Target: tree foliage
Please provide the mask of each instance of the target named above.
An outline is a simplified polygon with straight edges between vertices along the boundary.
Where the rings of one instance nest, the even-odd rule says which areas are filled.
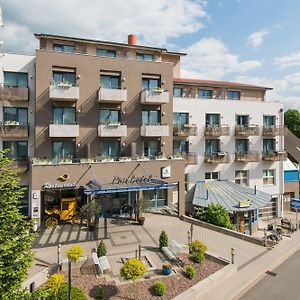
[[[163,247],[167,247],[168,245],[168,237],[167,233],[163,230],[162,230],[159,237],[159,247],[161,251]]]
[[[135,280],[140,277],[144,275],[146,273],[147,269],[143,262],[137,259],[128,259],[124,264],[120,271],[120,275],[126,280]]]
[[[82,246],[78,245],[75,245],[73,246],[69,249],[66,251],[67,258],[68,257],[71,261],[76,263],[83,254],[83,250]]]
[[[107,252],[106,246],[103,240],[101,240],[97,248],[97,256],[99,257],[106,256]]]
[[[299,138],[300,138],[300,111],[295,109],[290,109],[286,111],[284,115],[285,123],[289,130]]]
[[[22,292],[22,283],[26,277],[28,268],[30,267],[34,257],[31,248],[31,244],[35,236],[30,231],[32,226],[31,222],[26,220],[20,212],[18,208],[20,198],[23,196],[24,190],[19,186],[20,179],[17,175],[16,169],[12,168],[12,161],[7,156],[7,151],[0,151],[0,299],[5,300],[19,299],[19,296]]]

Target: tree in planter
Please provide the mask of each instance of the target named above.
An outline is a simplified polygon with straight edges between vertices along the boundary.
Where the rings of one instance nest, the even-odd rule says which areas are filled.
[[[80,212],[83,218],[87,221],[87,225],[89,229],[94,229],[96,225],[96,215],[100,213],[100,204],[94,200],[93,200],[83,205]]]
[[[168,245],[168,237],[167,233],[163,230],[162,230],[159,237],[159,247],[161,251],[163,247],[167,247]]]
[[[9,299],[16,299],[23,293],[22,282],[26,279],[28,267],[30,267],[34,257],[31,248],[31,244],[35,236],[30,231],[32,227],[31,222],[26,220],[20,212],[18,207],[20,199],[24,193],[24,189],[21,189],[19,184],[20,180],[15,169],[12,166],[12,160],[7,157],[7,151],[0,151],[0,299],[6,300]]]
[[[98,246],[97,251],[97,256],[99,257],[106,256],[107,252],[106,246],[103,240],[101,240]]]
[[[139,197],[137,201],[137,207],[136,212],[137,210],[137,221],[142,225],[144,224],[145,216],[144,218],[143,214],[150,206],[150,201],[145,199],[144,197]]]
[[[83,250],[82,246],[76,245],[75,245],[66,251],[66,253],[67,257],[73,262],[75,263],[75,269],[77,269],[77,262],[79,259],[83,254]]]

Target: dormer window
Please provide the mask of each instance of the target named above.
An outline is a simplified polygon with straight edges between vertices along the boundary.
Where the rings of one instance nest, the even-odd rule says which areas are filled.
[[[53,49],[54,51],[63,52],[67,52],[71,53],[75,52],[75,46],[71,45],[61,44],[53,44]]]
[[[136,59],[139,60],[149,61],[153,61],[154,59],[154,58],[153,54],[139,53],[136,54]]]
[[[99,47],[96,51],[96,55],[98,56],[105,57],[110,57],[115,58],[116,56],[116,50],[106,49],[99,49]]]

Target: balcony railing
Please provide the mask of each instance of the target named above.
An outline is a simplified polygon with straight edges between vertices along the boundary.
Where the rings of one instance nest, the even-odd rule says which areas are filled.
[[[198,158],[196,153],[194,152],[186,152],[188,153],[183,153],[182,156],[186,161],[186,164],[189,165],[197,165],[198,163]]]
[[[275,151],[275,150],[273,151],[263,152],[262,157],[263,160],[268,161],[281,161],[287,159],[287,153],[284,151]]]
[[[18,173],[23,173],[27,171],[28,171],[29,167],[29,161],[28,157],[23,157],[25,158],[18,159],[13,161],[12,166],[12,167],[16,169]]]
[[[169,103],[169,92],[165,91],[162,89],[156,89],[158,90],[146,91],[148,90],[143,90],[141,94],[141,103],[144,104],[154,105],[156,104],[158,105],[165,104]]]
[[[236,125],[235,128],[235,135],[238,136],[256,136],[260,134],[260,129],[258,125],[251,124],[249,125]]]
[[[15,138],[25,138],[29,136],[29,125],[24,125],[14,124],[9,125],[7,124],[0,124],[0,137]]]
[[[196,136],[197,134],[197,126],[194,124],[181,124],[183,125],[174,124],[173,127],[173,136],[183,136],[181,137]]]
[[[77,86],[73,86],[66,84],[57,84],[53,85],[50,85],[49,88],[49,95],[50,99],[65,101],[75,101],[79,99],[79,87]]]
[[[79,125],[75,124],[50,124],[49,129],[49,136],[52,137],[59,137],[61,138],[66,137],[78,137],[79,135]]]
[[[0,99],[6,100],[17,101],[28,101],[29,99],[29,89],[26,87],[10,87],[2,85],[0,85]]]
[[[119,124],[100,124],[98,127],[98,136],[101,137],[126,137],[127,135],[127,125],[122,125],[118,123]]]
[[[221,152],[211,153],[205,153],[204,160],[207,163],[215,164],[224,163],[228,163],[230,162],[230,158],[228,153],[223,151],[219,151]]]
[[[236,152],[235,155],[235,161],[238,162],[258,162],[259,160],[259,155],[258,151],[246,151],[244,152]]]
[[[228,125],[218,124],[212,124],[210,125],[206,125],[205,128],[205,136],[215,137],[222,136],[228,136],[230,133],[229,127]]]
[[[269,126],[263,126],[262,136],[272,136],[285,135],[286,133],[286,128],[284,126],[280,126],[273,125]]]
[[[98,100],[99,102],[118,103],[126,102],[127,100],[127,90],[125,89],[116,89],[100,88],[98,94]]]
[[[142,125],[141,128],[141,136],[146,137],[162,137],[169,136],[169,126],[165,124],[148,124],[146,125]]]

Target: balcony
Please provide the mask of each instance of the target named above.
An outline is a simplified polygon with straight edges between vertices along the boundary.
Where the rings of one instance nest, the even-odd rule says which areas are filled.
[[[12,167],[16,169],[19,174],[28,171],[29,167],[29,161],[28,157],[24,157],[26,158],[17,159],[19,160],[14,160],[12,163]]]
[[[205,130],[205,136],[214,137],[224,136],[228,136],[230,133],[229,127],[228,125],[218,124],[212,124],[210,125],[206,125]]]
[[[263,152],[262,157],[263,160],[268,161],[279,161],[286,160],[287,158],[287,153],[284,151],[275,151],[275,150],[273,151]]]
[[[197,134],[197,126],[194,124],[181,124],[183,125],[174,124],[173,127],[173,136],[181,136],[181,137],[196,136]]]
[[[258,162],[259,160],[259,153],[256,151],[246,151],[244,152],[236,152],[235,155],[235,161],[238,162]]]
[[[146,137],[162,137],[169,136],[169,126],[164,124],[150,124],[148,125],[142,125],[141,128],[141,136]]]
[[[15,124],[1,124],[0,127],[0,137],[15,138],[27,138],[29,135],[29,126],[27,125],[20,125],[17,123]]]
[[[249,124],[251,125],[236,125],[235,128],[235,136],[240,136],[245,137],[252,136],[256,136],[260,134],[260,130],[259,126],[254,124]]]
[[[115,124],[102,124],[98,126],[98,136],[101,137],[126,137],[127,135],[127,125]]]
[[[196,153],[192,152],[187,152],[189,153],[183,153],[182,155],[185,160],[186,160],[186,164],[189,165],[197,165],[198,163],[198,158]]]
[[[223,151],[219,151],[221,152],[211,153],[205,153],[204,160],[207,163],[215,164],[224,163],[228,163],[230,162],[230,158],[228,153]]]
[[[144,104],[153,105],[157,105],[168,104],[169,102],[169,92],[165,91],[162,89],[156,89],[158,90],[146,91],[148,90],[143,90],[141,94],[141,103]]]
[[[68,137],[78,137],[79,135],[79,125],[73,124],[50,124],[49,129],[49,136],[52,138],[57,137],[61,138]]]
[[[50,85],[49,88],[49,95],[50,99],[54,100],[69,101],[77,101],[79,98],[79,87],[77,86],[73,86],[66,84],[60,84],[62,85],[56,84],[58,85]]]
[[[98,101],[100,102],[115,103],[119,103],[126,102],[127,100],[127,90],[125,89],[116,89],[100,88],[98,94]]]
[[[272,125],[270,126],[263,126],[263,130],[262,135],[265,136],[274,136],[285,135],[286,133],[286,128],[283,126],[278,126]]]
[[[29,99],[29,89],[26,87],[11,87],[3,86],[4,85],[0,86],[0,99],[4,100],[19,101],[28,101]]]

